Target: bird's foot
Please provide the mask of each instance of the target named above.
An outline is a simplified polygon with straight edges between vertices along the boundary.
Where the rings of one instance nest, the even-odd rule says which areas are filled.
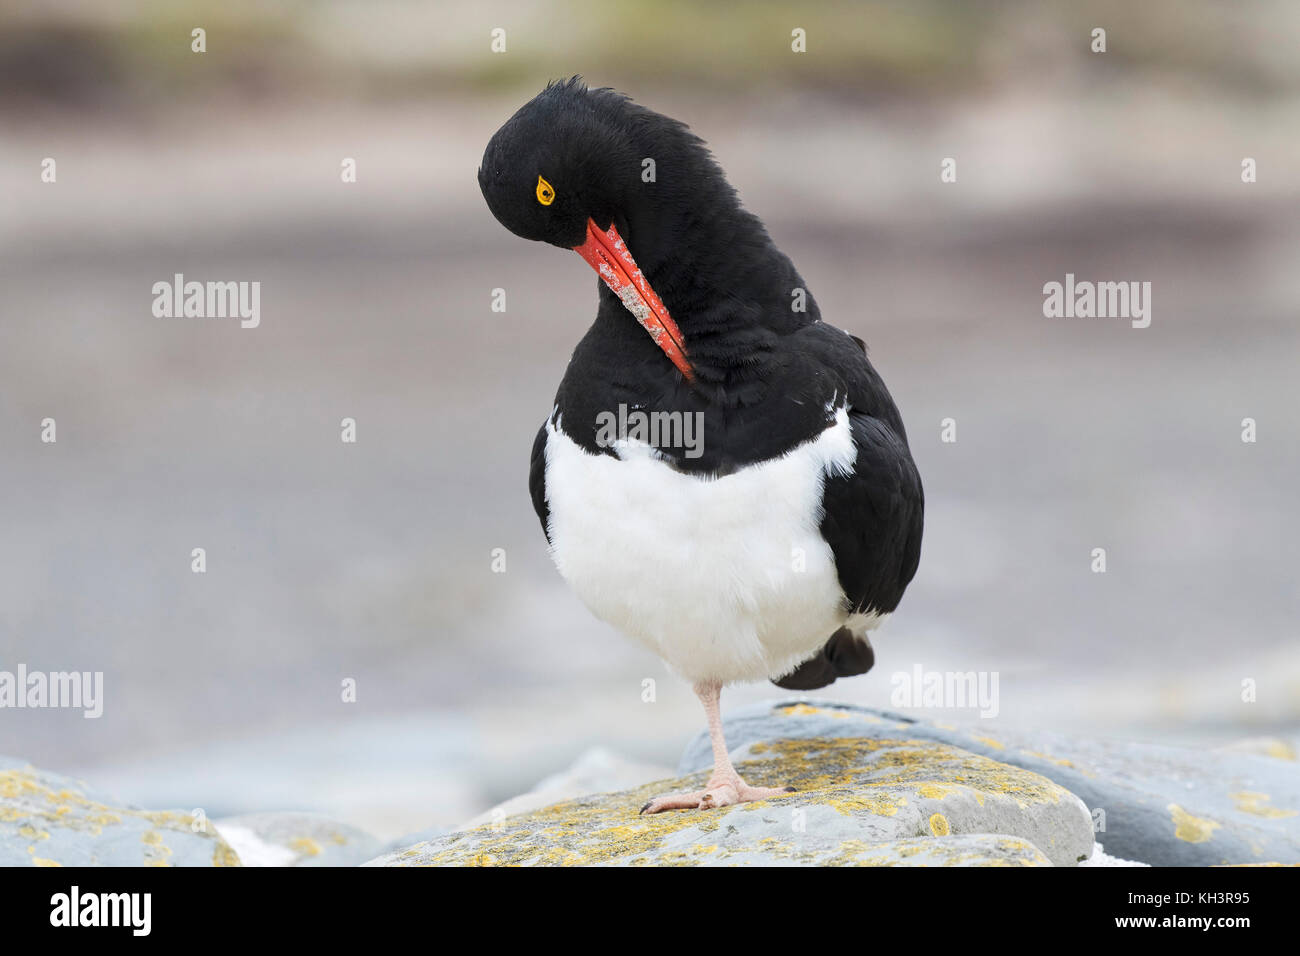
[[[738,775],[734,776],[710,779],[704,790],[687,793],[661,796],[648,801],[641,809],[640,814],[653,814],[669,810],[692,809],[711,809],[787,795],[796,791],[793,787],[777,788],[749,786]]]

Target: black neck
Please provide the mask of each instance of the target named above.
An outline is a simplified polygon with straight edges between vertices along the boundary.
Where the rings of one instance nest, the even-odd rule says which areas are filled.
[[[697,142],[688,142],[658,164],[657,183],[643,183],[628,202],[620,229],[634,258],[684,334],[686,351],[702,387],[729,387],[764,380],[778,336],[818,320],[819,310],[791,261],[776,248],[759,219],[742,208],[738,198],[708,154]]]

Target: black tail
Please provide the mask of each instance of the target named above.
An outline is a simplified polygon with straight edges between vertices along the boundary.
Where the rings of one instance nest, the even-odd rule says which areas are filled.
[[[866,635],[856,636],[846,628],[840,628],[831,637],[820,651],[789,674],[772,681],[776,686],[791,690],[812,690],[832,684],[837,678],[859,675],[868,672],[874,664],[874,652]]]

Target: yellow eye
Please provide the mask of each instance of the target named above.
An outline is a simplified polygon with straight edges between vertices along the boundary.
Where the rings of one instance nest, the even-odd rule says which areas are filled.
[[[539,203],[545,206],[549,206],[555,200],[555,191],[551,184],[541,176],[539,174],[536,190],[536,196]]]

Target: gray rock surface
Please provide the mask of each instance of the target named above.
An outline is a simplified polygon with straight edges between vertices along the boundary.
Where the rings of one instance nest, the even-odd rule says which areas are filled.
[[[1253,737],[1239,739],[1223,745],[1217,749],[1231,752],[1246,753],[1294,762],[1300,759],[1300,737],[1293,736]]]
[[[820,701],[791,701],[753,705],[725,715],[728,744],[733,749],[781,738],[859,737],[869,739],[895,739],[901,736],[944,743],[1046,776],[1080,797],[1090,810],[1108,855],[1155,865],[1213,865],[1300,861],[1300,764],[1285,758],[1286,748],[1271,748],[1272,756],[1233,750],[1204,750],[1101,739],[1080,739],[1045,733],[1016,733],[923,722],[895,713]],[[711,765],[711,754],[707,735],[701,734],[687,748],[678,769],[685,774]]]
[[[384,842],[360,829],[319,814],[296,812],[250,814],[216,820],[217,829],[233,847],[246,866],[356,866],[382,852]]]
[[[212,824],[185,811],[150,811],[124,805],[76,780],[36,769],[16,759],[0,757],[0,866],[241,866],[238,855]]]

